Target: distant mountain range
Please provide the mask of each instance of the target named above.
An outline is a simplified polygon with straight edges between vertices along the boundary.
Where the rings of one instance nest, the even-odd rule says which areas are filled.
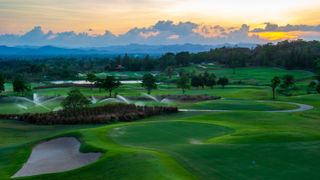
[[[171,52],[175,53],[183,51],[196,52],[208,51],[208,50],[217,48],[226,47],[241,47],[252,48],[256,47],[256,44],[238,44],[234,45],[230,44],[214,45],[201,45],[193,44],[171,45],[149,45],[133,44],[129,44],[131,45],[113,46],[106,47],[100,48],[72,48],[74,49],[49,46],[36,47],[28,46],[15,46],[17,47],[0,46],[0,55],[5,56],[26,56],[28,55],[45,56],[74,55],[115,55],[120,54],[141,55],[145,54],[156,55],[165,54],[163,53]]]

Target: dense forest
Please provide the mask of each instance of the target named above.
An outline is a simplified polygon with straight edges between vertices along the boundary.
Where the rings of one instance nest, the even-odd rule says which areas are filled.
[[[320,41],[308,41],[298,40],[296,41],[285,41],[274,44],[259,45],[253,49],[237,47],[225,47],[211,50],[207,52],[193,53],[185,52],[175,53],[167,53],[160,56],[148,56],[119,55],[112,58],[108,57],[91,56],[75,57],[51,57],[7,58],[4,57],[0,58],[0,72],[8,79],[12,79],[17,75],[29,80],[45,80],[68,79],[76,79],[78,73],[98,72],[107,71],[163,71],[191,64],[210,63],[218,63],[230,68],[258,66],[279,67],[290,69],[305,69],[314,71],[320,61]]]

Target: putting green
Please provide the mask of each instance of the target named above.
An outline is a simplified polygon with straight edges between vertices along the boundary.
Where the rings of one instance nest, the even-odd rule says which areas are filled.
[[[211,124],[200,123],[184,122],[158,122],[156,123],[148,123],[136,125],[120,127],[114,129],[110,131],[109,136],[117,141],[122,144],[135,145],[133,146],[152,147],[175,146],[194,144],[201,144],[205,143],[207,139],[214,137],[221,136],[232,132],[232,130],[224,127]]]

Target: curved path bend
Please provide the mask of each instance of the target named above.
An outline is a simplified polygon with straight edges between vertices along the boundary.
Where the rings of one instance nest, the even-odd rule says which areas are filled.
[[[270,112],[287,113],[298,112],[307,111],[313,109],[314,107],[310,105],[303,104],[291,102],[272,101],[258,101],[261,102],[266,102],[281,103],[285,103],[298,106],[298,108],[289,110],[281,110],[263,111],[257,111],[260,112]],[[179,109],[180,112],[236,112],[236,110],[219,110],[201,109]]]

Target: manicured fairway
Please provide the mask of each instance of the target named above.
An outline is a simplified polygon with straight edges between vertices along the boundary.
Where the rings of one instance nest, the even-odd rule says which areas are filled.
[[[222,100],[177,104],[181,107],[199,109],[228,109],[234,111],[213,113],[207,112],[181,112],[170,115],[163,115],[145,119],[135,122],[106,125],[48,126],[38,126],[12,120],[0,120],[0,179],[8,179],[19,170],[26,161],[34,145],[44,140],[62,136],[72,136],[77,138],[82,142],[81,152],[103,152],[102,157],[97,162],[85,167],[67,172],[36,176],[22,179],[47,179],[51,180],[62,179],[74,180],[91,178],[100,179],[193,179],[315,179],[320,179],[320,118],[320,95],[308,95],[292,97],[278,96],[278,103],[261,101],[259,100],[270,100],[270,87],[242,86],[232,86],[225,89],[217,88],[212,90],[204,89],[195,89],[187,91],[188,94],[206,94],[222,96]],[[262,112],[266,110],[279,110],[294,109],[298,107],[285,102],[294,102],[315,106],[312,110],[290,113]],[[162,87],[152,93],[156,94],[181,94],[180,90],[170,87]],[[127,95],[141,95],[141,87],[136,86],[132,88],[128,87],[118,90]],[[65,93],[70,89],[56,89],[40,90],[36,92],[43,96],[57,93]],[[17,111],[16,106],[4,103],[0,107],[0,113]],[[82,89],[89,98],[92,91],[101,98],[104,93],[97,90]],[[47,103],[48,107],[54,107],[60,103]],[[34,106],[34,112],[40,107]]]

